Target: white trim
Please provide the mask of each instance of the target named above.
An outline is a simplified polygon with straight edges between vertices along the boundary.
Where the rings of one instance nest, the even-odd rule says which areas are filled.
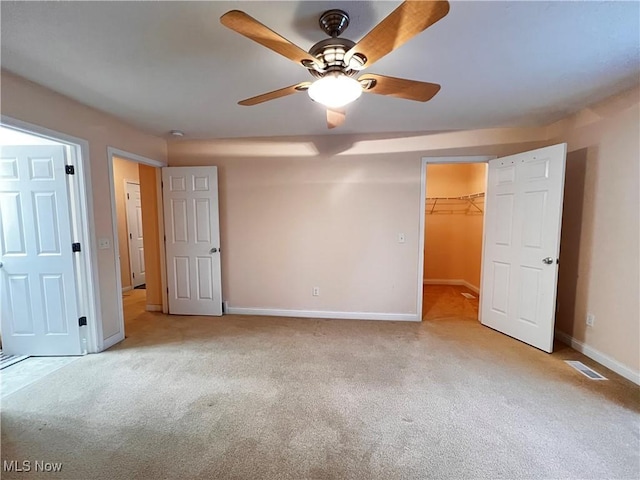
[[[103,351],[120,342],[123,340],[119,335],[120,332],[117,332],[117,333],[109,337],[104,339],[103,342],[102,350],[100,351]]]
[[[168,314],[168,290],[166,268],[166,246],[165,237],[163,196],[162,179],[162,168],[156,169],[157,210],[159,245],[161,284],[161,293],[162,311],[164,314]]]
[[[89,141],[1,114],[0,123],[14,129],[30,134],[47,138],[68,145],[71,149],[74,156],[77,172],[76,179],[78,190],[77,206],[79,223],[78,230],[79,240],[84,246],[80,254],[81,264],[80,272],[82,285],[78,288],[80,307],[79,311],[87,316],[87,352],[92,353],[99,352],[104,348],[98,326],[102,326],[102,316],[99,280],[97,251],[95,247],[97,243],[95,230],[91,175]]]
[[[146,305],[146,311],[157,312],[155,311],[160,312],[162,311],[162,305],[159,305],[150,304]]]
[[[450,285],[463,286],[473,291],[477,294],[479,294],[480,290],[477,286],[473,285],[465,280],[461,279],[424,279],[423,282],[424,285]]]
[[[124,159],[133,161],[137,163],[141,163],[155,167],[163,167],[167,166],[167,163],[148,158],[137,154],[132,153],[112,147],[108,146],[107,151],[108,158],[112,159],[114,155],[115,156],[120,157]]]
[[[432,157],[423,157],[423,161],[426,161],[426,163],[436,163],[440,164],[457,163],[484,163],[497,157],[494,155],[486,155],[484,156],[466,156]]]
[[[420,200],[421,200],[419,209],[420,213],[419,222],[419,229],[418,236],[419,240],[418,265],[418,271],[417,302],[416,313],[422,320],[423,296],[423,285],[422,281],[424,274],[424,261],[425,239],[425,231],[426,199],[426,185],[427,159],[422,157],[421,164],[421,187]]]
[[[483,287],[482,282],[483,277],[484,279],[484,263],[483,259],[485,258],[486,236],[485,234],[487,225],[487,216],[483,214],[483,224],[482,231],[483,233],[482,238],[480,270],[480,287]],[[482,318],[483,296],[479,294],[478,319],[482,324]],[[488,175],[489,171],[488,166],[485,169],[485,179],[484,183],[486,187],[488,184]],[[487,199],[485,194],[483,205],[483,211],[486,212]]]
[[[107,148],[108,156],[108,175],[109,191],[111,207],[113,240],[112,240],[114,252],[115,264],[116,291],[125,291],[122,285],[120,253],[119,246],[117,211],[114,172],[114,161],[113,154],[110,147]],[[124,340],[125,336],[124,329],[124,308],[122,296],[118,294],[116,302],[119,330],[113,335],[104,339],[104,343],[103,348],[106,349],[118,342]]]
[[[110,194],[112,223],[116,274],[116,291],[122,291],[119,244],[118,238],[117,215],[115,191],[114,166],[114,156],[139,163],[141,163],[155,167],[161,167],[166,166],[166,163],[161,162],[109,146],[107,147],[108,169],[108,178]],[[124,340],[125,336],[124,309],[122,295],[117,295],[117,307],[118,321],[120,329],[117,333],[104,340],[104,349],[108,348],[118,342]],[[164,243],[161,243],[159,255],[164,256]]]
[[[635,371],[609,356],[593,348],[563,332],[556,329],[555,334],[556,339],[588,357],[612,371],[629,380],[636,384],[640,385],[640,372]]]
[[[289,317],[333,319],[364,320],[401,321],[406,321],[417,322],[421,321],[420,315],[412,314],[386,313],[348,312],[297,310],[257,308],[228,307],[226,314],[266,316],[272,316]]]
[[[124,286],[126,287],[122,287],[122,291],[123,293],[133,290],[133,287],[131,286]]]

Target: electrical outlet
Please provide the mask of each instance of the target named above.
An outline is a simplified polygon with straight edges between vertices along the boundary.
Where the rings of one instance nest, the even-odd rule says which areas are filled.
[[[313,287],[312,291],[312,295],[315,296],[319,296],[320,294],[320,288],[318,287]]]
[[[594,326],[595,320],[595,315],[588,313],[586,317],[586,325],[589,326]]]

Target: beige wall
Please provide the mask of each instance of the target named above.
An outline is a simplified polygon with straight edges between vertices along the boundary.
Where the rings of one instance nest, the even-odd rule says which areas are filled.
[[[640,371],[640,243],[639,186],[640,172],[640,114],[637,90],[630,95],[617,97],[554,127],[566,129],[566,133],[556,136],[569,142],[569,152],[567,165],[558,293],[559,307],[557,326],[559,330],[636,372]],[[585,320],[587,313],[595,314],[595,325],[587,328]]]
[[[1,75],[2,86],[1,90],[2,114],[20,120],[80,138],[88,141],[91,173],[93,211],[89,212],[96,238],[109,238],[112,246],[115,239],[111,219],[111,209],[108,176],[107,146],[113,147],[160,161],[166,162],[166,140],[142,132],[109,115],[91,108],[29,81],[2,70]],[[113,248],[107,249],[98,249],[96,245],[99,296],[97,297],[99,314],[102,318],[103,334],[105,339],[119,334],[120,328],[117,309],[117,296],[121,294],[116,288],[116,261]]]
[[[126,205],[126,198],[125,181],[129,181],[140,184],[138,168],[138,163],[126,160],[115,156],[113,163],[115,194],[120,262],[122,288],[132,287],[131,278],[130,259],[128,237],[128,231]]]
[[[161,249],[159,234],[157,177],[160,173],[160,169],[142,164],[139,164],[139,169],[141,196],[141,200],[143,208],[142,213],[145,264],[146,268],[146,304],[155,308],[162,307],[162,292],[160,259],[161,253]]]
[[[460,281],[479,289],[482,251],[483,225],[483,215],[447,214],[432,214],[426,213],[425,221],[424,279],[431,282],[442,280],[452,281]],[[486,163],[476,163],[474,164],[428,164],[426,177],[427,197],[455,197],[484,192],[486,185]]]
[[[310,158],[298,157],[286,158],[216,157],[216,142],[179,142],[171,147],[170,165],[218,165],[219,178],[223,295],[231,307],[340,312],[365,312],[403,314],[415,314],[418,272],[418,224],[416,220],[420,193],[420,159],[415,155],[386,155],[342,158],[333,156]],[[405,233],[407,242],[400,244],[397,240],[398,233]],[[313,298],[311,289],[317,285],[321,295]]]

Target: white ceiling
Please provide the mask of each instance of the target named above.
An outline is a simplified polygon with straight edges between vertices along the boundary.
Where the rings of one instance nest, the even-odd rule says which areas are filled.
[[[330,8],[342,8],[351,14],[351,24],[343,36],[357,41],[400,3],[376,1],[278,2],[1,2],[1,67],[90,105],[115,115],[147,131],[164,136],[170,129],[182,129],[191,138],[211,138],[456,130],[505,126],[529,126],[549,123],[638,83],[640,72],[640,2],[453,2],[448,16],[375,64],[368,72],[438,83],[443,87],[433,100],[424,104],[366,93],[348,108],[346,125],[328,132],[323,109],[302,93],[251,107],[237,106],[238,100],[311,79],[305,69],[219,24],[219,16],[231,9],[243,10],[304,49],[326,37],[317,26],[318,15]]]

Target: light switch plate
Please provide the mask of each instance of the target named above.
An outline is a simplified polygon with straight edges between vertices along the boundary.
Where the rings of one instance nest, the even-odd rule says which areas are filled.
[[[108,238],[99,238],[98,241],[98,248],[101,249],[109,249],[110,247],[110,239]]]

